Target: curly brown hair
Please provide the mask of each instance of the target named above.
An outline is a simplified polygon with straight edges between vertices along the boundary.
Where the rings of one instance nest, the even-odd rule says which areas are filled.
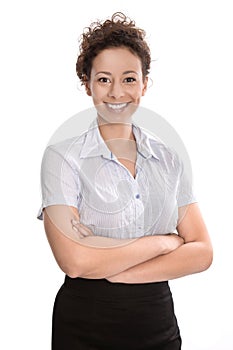
[[[90,27],[86,28],[80,38],[80,45],[79,47],[80,53],[77,59],[76,66],[76,72],[82,83],[85,84],[90,78],[93,59],[103,50],[112,47],[125,47],[140,58],[142,65],[142,73],[144,78],[148,75],[151,61],[150,50],[145,40],[145,36],[146,34],[144,30],[136,27],[135,22],[120,12],[116,12],[112,16],[110,20],[106,20],[103,22],[98,21],[91,24]]]

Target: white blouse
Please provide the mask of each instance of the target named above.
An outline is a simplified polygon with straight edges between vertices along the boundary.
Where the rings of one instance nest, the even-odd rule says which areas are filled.
[[[135,179],[123,164],[118,161],[116,157],[109,149],[101,136],[96,118],[92,122],[88,130],[81,135],[46,147],[42,161],[41,172],[42,204],[37,217],[43,221],[43,208],[52,205],[64,205],[77,207],[80,215],[80,222],[89,227],[95,235],[122,239],[135,238],[147,235],[165,234],[175,232],[178,220],[178,207],[196,202],[193,194],[191,181],[180,158],[176,152],[168,147],[159,139],[147,133],[133,122],[132,127],[137,147],[136,172]]]

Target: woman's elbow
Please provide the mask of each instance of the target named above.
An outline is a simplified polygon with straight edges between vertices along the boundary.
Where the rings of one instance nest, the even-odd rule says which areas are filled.
[[[92,268],[90,263],[80,262],[77,265],[76,261],[75,263],[70,263],[66,265],[60,265],[60,267],[65,274],[72,278],[78,278],[76,277],[87,278],[104,278],[101,273],[99,273],[98,269],[94,268]]]
[[[212,266],[213,258],[213,249],[211,245],[210,244],[204,247],[204,251],[202,252],[202,256],[200,258],[200,272],[205,271],[210,268],[211,264]]]
[[[61,270],[67,275],[72,278],[82,277],[81,276],[81,271],[80,266],[78,266],[74,263],[68,262],[66,263],[57,261],[58,264]]]
[[[64,273],[67,273],[65,274],[71,278],[76,278],[81,277],[79,273],[76,271],[70,270],[68,270]]]

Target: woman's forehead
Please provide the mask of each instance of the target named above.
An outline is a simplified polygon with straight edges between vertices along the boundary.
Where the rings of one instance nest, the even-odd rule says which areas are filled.
[[[127,72],[133,72],[133,71],[137,72],[141,70],[141,61],[139,57],[135,54],[134,54],[128,49],[124,47],[108,48],[101,51],[94,59],[92,63],[92,67],[95,71],[97,70],[109,72],[114,71],[121,71],[122,73]]]

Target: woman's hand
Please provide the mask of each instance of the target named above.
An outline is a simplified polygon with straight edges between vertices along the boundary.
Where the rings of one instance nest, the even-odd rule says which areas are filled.
[[[183,216],[177,227],[178,234],[184,239],[184,243],[179,248],[172,251],[168,254],[161,254],[161,255],[134,266],[117,274],[106,277],[111,282],[134,283],[145,283],[167,281],[207,270],[211,265],[213,258],[213,250],[210,238],[199,208],[198,203],[192,203],[187,207],[179,209],[183,212],[185,208],[185,216]],[[177,237],[169,237],[173,239],[180,239]]]
[[[72,229],[79,235],[79,238],[84,238],[90,236],[94,236],[94,235],[91,229],[88,227],[79,222],[79,217],[76,218],[78,219],[72,219],[71,221],[72,225]]]
[[[184,244],[184,239],[177,234],[173,233],[172,234],[160,235],[162,242],[164,246],[164,251],[162,255],[167,254],[175,250]],[[120,273],[106,278],[109,282],[116,283],[130,283],[130,269],[124,271]]]
[[[177,234],[173,233],[171,234],[161,235],[161,239],[162,238],[164,242],[165,248],[164,254],[167,254],[178,248],[182,245],[184,244],[184,239]]]
[[[71,219],[72,229],[78,234],[79,238],[84,238],[90,236],[94,236],[94,235],[90,228],[82,224],[81,224],[80,220],[80,216],[78,211],[77,208],[71,207],[70,208],[75,218]],[[92,226],[91,224],[90,226]]]

